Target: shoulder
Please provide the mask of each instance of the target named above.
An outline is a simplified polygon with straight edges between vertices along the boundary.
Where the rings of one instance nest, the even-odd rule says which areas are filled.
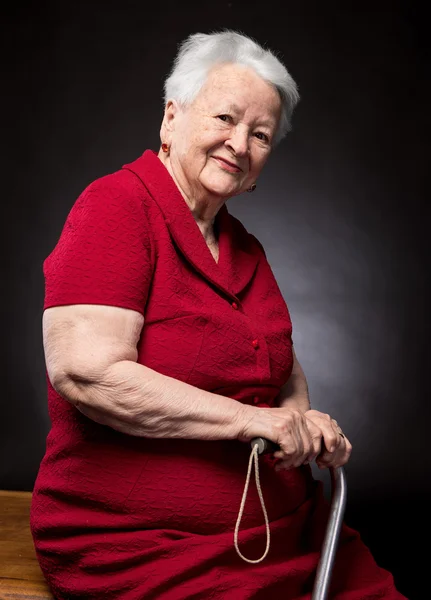
[[[64,223],[58,243],[61,248],[68,247],[72,250],[80,244],[89,249],[98,247],[106,250],[121,245],[123,249],[134,247],[145,247],[153,252],[154,246],[153,220],[151,218],[144,190],[136,184],[134,174],[120,170],[96,179],[89,183],[79,195],[71,207]]]
[[[117,171],[100,177],[89,183],[83,190],[77,200],[76,205],[78,206],[92,201],[99,202],[108,206],[117,204],[125,206],[140,203],[144,198],[145,194],[142,186],[137,185],[136,178],[132,173],[122,169]]]
[[[151,220],[149,216],[149,198],[145,189],[131,172],[121,169],[115,172],[102,176],[90,182],[81,192],[71,208],[67,220],[69,225],[81,223],[90,221],[108,227],[115,224],[119,227],[123,224],[129,227],[135,222],[136,226],[140,222],[148,226]]]

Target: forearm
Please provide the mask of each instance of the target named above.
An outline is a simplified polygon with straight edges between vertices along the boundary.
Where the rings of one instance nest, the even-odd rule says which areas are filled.
[[[276,399],[276,406],[283,407],[299,410],[304,413],[310,409],[309,393],[307,381],[303,370],[294,353],[294,363],[291,375],[289,379],[281,389]]]
[[[129,435],[156,438],[180,438],[214,440],[223,439],[237,439],[249,412],[259,410],[230,398],[202,390],[178,380],[161,374],[145,366],[132,361],[123,360],[109,367],[97,381],[88,382],[80,378],[69,378],[58,391],[84,414],[95,421]]]

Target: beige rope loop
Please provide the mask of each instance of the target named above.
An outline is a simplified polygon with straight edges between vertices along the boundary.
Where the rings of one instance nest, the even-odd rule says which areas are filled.
[[[261,562],[267,555],[270,547],[270,534],[269,523],[261,489],[259,477],[258,456],[258,446],[256,443],[251,451],[246,481],[241,503],[234,534],[234,542],[237,553],[242,559],[249,563],[253,563],[253,564]],[[267,542],[265,551],[262,557],[254,560],[246,558],[240,551],[238,545],[238,532],[240,523],[242,516],[249,485],[252,463],[254,458],[256,485],[265,519]]]

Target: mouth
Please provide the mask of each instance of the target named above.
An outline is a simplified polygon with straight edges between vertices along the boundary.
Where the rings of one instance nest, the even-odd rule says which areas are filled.
[[[242,170],[239,166],[221,157],[215,156],[211,157],[214,158],[220,165],[223,168],[231,172],[241,172]]]

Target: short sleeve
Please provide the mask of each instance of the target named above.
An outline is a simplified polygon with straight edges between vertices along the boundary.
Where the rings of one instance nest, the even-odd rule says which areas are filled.
[[[45,292],[44,308],[62,305],[81,304],[95,304],[108,305],[131,309],[143,314],[152,278],[153,266],[152,236],[142,200],[134,190],[128,190],[126,185],[116,180],[114,174],[97,180],[88,186],[76,201],[67,218],[59,240],[54,249],[44,262]]]

